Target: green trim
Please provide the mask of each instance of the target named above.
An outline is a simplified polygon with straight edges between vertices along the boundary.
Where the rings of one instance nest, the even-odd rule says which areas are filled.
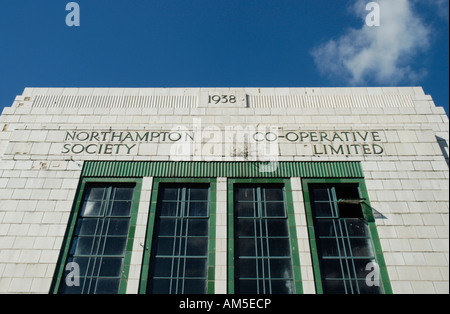
[[[126,250],[121,280],[119,288],[119,294],[125,294],[127,286],[132,252],[135,233],[137,218],[139,204],[142,185],[142,179],[112,178],[83,178],[80,182],[77,191],[75,202],[73,206],[67,229],[65,235],[61,251],[52,284],[50,289],[50,293],[57,294],[61,284],[71,244],[76,225],[83,200],[83,196],[87,183],[94,183],[135,183],[135,187],[133,197],[133,201],[131,210],[130,227],[127,241]]]
[[[309,184],[314,183],[332,184],[345,183],[358,183],[361,195],[365,200],[362,207],[363,209],[363,214],[369,225],[370,233],[375,250],[375,257],[380,269],[380,279],[382,283],[382,289],[385,294],[391,294],[393,293],[384,257],[380,239],[376,227],[376,225],[366,186],[364,179],[302,179],[302,186],[304,199],[310,245],[313,267],[314,277],[316,288],[316,292],[319,294],[323,294],[322,278],[319,263],[319,259],[313,221],[309,190]]]
[[[302,278],[301,273],[300,257],[299,253],[300,253],[297,237],[296,225],[294,209],[292,193],[291,180],[286,178],[284,181],[285,185],[286,201],[288,217],[288,222],[291,244],[291,253],[293,266],[295,290],[297,294],[303,294]]]
[[[234,273],[234,212],[234,191],[233,186],[236,181],[249,181],[245,180],[238,180],[228,179],[227,186],[227,202],[228,200],[227,209],[227,218],[228,240],[228,251],[227,264],[228,286],[228,294],[235,294]]]
[[[256,162],[186,162],[154,161],[85,161],[82,173],[82,177],[162,177],[181,178],[204,177],[215,178],[213,177],[244,178],[277,178],[300,177],[358,178],[363,178],[363,172],[359,162],[276,162],[272,163]]]
[[[368,191],[364,180],[358,180],[360,189],[362,196],[366,201],[364,202],[362,207],[364,212],[365,217],[369,223],[369,228],[373,242],[374,247],[375,251],[375,256],[379,267],[380,273],[380,281],[381,279],[383,289],[385,294],[393,294],[393,290],[390,281],[389,275],[387,269],[386,263],[384,258],[383,251],[380,238],[377,229],[375,219],[372,208],[369,198]]]
[[[61,283],[66,263],[75,226],[78,215],[79,210],[82,199],[84,189],[87,181],[81,180],[77,188],[75,201],[72,207],[71,214],[69,218],[69,222],[65,234],[61,250],[58,259],[57,265],[49,293],[53,294],[57,294]]]
[[[284,184],[286,199],[286,204],[291,250],[291,255],[293,266],[295,293],[299,295],[303,293],[301,270],[300,262],[295,219],[291,184],[290,179],[228,179],[227,185],[228,215],[228,261],[227,265],[228,271],[228,294],[235,294],[234,268],[234,184],[245,183],[279,183]]]
[[[159,183],[210,183],[209,216],[209,229],[210,231],[208,243],[208,269],[207,294],[214,294],[215,266],[216,233],[216,195],[217,187],[216,178],[154,178],[151,195],[150,210],[148,218],[146,239],[144,245],[145,249],[142,266],[139,290],[139,294],[146,294],[150,264],[152,246],[154,229],[155,225],[156,211],[158,199]]]

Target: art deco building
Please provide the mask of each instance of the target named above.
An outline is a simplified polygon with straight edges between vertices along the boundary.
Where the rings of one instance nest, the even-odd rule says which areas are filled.
[[[447,116],[420,87],[386,88],[98,88],[26,88],[0,116],[0,293],[208,293],[212,294],[339,293],[448,293],[449,247],[449,125]]]

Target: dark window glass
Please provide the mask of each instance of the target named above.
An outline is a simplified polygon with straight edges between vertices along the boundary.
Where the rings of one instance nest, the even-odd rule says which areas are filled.
[[[235,226],[235,289],[237,293],[244,294],[286,294],[295,292],[293,275],[289,233],[283,185],[236,185],[234,190]]]
[[[79,285],[68,286],[63,280],[60,286],[59,293],[82,294],[111,294],[118,293],[126,250],[126,246],[130,225],[131,210],[133,198],[134,188],[130,186],[114,185],[102,186],[95,185],[86,187],[80,213],[76,223],[68,258],[68,263],[76,262],[79,267]],[[67,277],[71,271],[66,270],[63,278]]]
[[[309,187],[311,199],[311,205],[322,279],[323,293],[341,294],[381,293],[381,286],[367,285],[366,278],[373,269],[366,270],[367,264],[375,262],[375,255],[367,222],[364,218],[362,207],[362,201],[357,184],[348,184],[326,185],[311,184]]]
[[[162,184],[159,190],[151,257],[149,277],[149,283],[147,287],[147,293],[158,294],[201,294],[206,293],[207,284],[208,254],[209,220],[209,186],[201,184],[197,185],[182,185]]]
[[[236,213],[238,217],[255,217],[256,213],[256,206],[257,204],[253,202],[240,202],[236,204]]]

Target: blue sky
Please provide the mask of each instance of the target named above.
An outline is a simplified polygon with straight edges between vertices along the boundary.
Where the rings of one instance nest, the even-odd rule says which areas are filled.
[[[80,7],[80,27],[69,27],[65,24],[67,0],[13,0],[0,3],[0,108],[11,105],[16,95],[21,94],[25,87],[274,87],[423,86],[426,93],[431,95],[438,106],[443,106],[449,113],[449,35],[448,0],[379,0],[381,26],[369,27],[365,24],[367,0],[131,0],[77,0]]]

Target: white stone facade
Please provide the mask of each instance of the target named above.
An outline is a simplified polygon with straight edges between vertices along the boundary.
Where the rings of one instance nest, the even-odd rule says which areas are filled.
[[[216,88],[26,88],[10,107],[5,108],[0,118],[0,293],[49,293],[85,161],[178,161],[357,161],[361,163],[392,287],[394,293],[449,293],[449,121],[442,107],[436,107],[431,97],[419,87],[386,88]],[[293,196],[304,293],[314,293],[315,289],[300,178],[291,178],[292,189],[299,192]],[[217,178],[217,211],[215,293],[226,293],[227,276],[226,245],[226,178]],[[137,294],[142,256],[140,243],[144,242],[151,189],[152,177],[145,178],[140,201],[138,223],[127,292]],[[193,141],[194,134],[202,134]]]

